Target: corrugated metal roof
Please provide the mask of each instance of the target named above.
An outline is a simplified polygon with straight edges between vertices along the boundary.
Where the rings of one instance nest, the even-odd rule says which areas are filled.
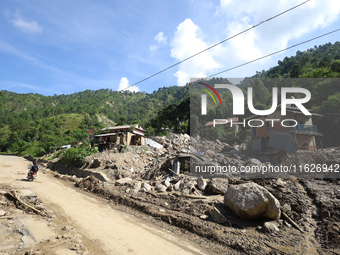
[[[125,125],[123,126],[117,126],[104,128],[101,130],[111,130],[124,129],[128,129],[132,126],[134,125]],[[144,130],[140,125],[136,124],[134,127],[140,130],[144,131]]]
[[[163,145],[160,144],[156,142],[149,138],[147,138],[147,144],[151,146],[152,147],[156,148],[157,149],[163,148]]]

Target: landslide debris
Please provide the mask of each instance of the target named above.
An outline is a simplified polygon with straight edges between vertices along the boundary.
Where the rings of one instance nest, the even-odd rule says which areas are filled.
[[[208,178],[201,176],[190,176],[188,169],[184,169],[177,175],[170,171],[173,161],[180,153],[197,155],[206,162],[222,164],[246,165],[291,164],[332,163],[339,162],[340,156],[340,148],[332,148],[321,151],[312,152],[302,151],[288,155],[283,151],[272,151],[267,153],[253,152],[245,149],[245,145],[230,145],[224,142],[203,140],[199,138],[191,138],[185,135],[173,135],[169,137],[157,137],[153,139],[164,146],[160,150],[149,147],[135,147],[125,148],[124,153],[115,153],[111,151],[102,152],[88,157],[82,169],[105,173],[111,179],[106,182],[101,181],[92,176],[81,178],[56,174],[56,176],[75,181],[78,188],[95,193],[112,201],[114,207],[131,212],[129,208],[133,208],[133,213],[139,215],[151,215],[158,224],[166,224],[192,233],[205,239],[201,243],[218,253],[289,254],[302,254],[307,250],[311,250],[326,254],[340,253],[340,248],[336,241],[339,237],[339,196],[338,181],[324,179],[299,179],[293,176],[289,178],[246,178],[241,175],[228,176],[224,178]],[[224,196],[230,189],[243,185],[260,185],[276,199],[284,215],[274,221],[269,219],[245,220],[236,215],[229,207],[224,204]],[[190,143],[197,144],[194,150],[189,147]]]

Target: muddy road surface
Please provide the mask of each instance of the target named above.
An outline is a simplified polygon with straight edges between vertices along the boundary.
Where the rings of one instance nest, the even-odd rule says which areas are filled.
[[[106,254],[209,254],[192,241],[181,238],[167,230],[148,223],[129,214],[112,209],[107,200],[93,196],[76,189],[70,184],[54,177],[49,171],[40,170],[37,179],[29,183],[26,178],[27,172],[31,162],[17,156],[0,156],[0,186],[3,190],[13,189],[23,193],[35,194],[52,217],[46,218],[32,213],[28,214],[3,201],[0,205],[2,210],[6,212],[7,218],[0,218],[0,254]]]

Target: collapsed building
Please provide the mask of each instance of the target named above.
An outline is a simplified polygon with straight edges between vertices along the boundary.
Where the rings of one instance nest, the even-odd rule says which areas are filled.
[[[270,148],[268,147],[280,150],[284,150],[288,152],[293,153],[299,150],[317,150],[316,138],[319,138],[319,145],[322,149],[321,133],[319,133],[316,125],[313,125],[312,117],[323,117],[322,115],[311,112],[310,116],[305,115],[296,107],[286,107],[286,116],[281,116],[281,106],[278,106],[275,112],[266,116],[255,115],[248,120],[253,120],[252,124],[253,124],[251,136],[250,146],[252,150],[261,151],[266,151]],[[286,125],[282,125],[282,121],[286,121]]]
[[[121,126],[109,127],[102,129],[103,134],[95,135],[95,137],[99,137],[99,142],[98,147],[100,151],[113,149],[117,145],[130,145],[143,146],[147,145],[147,141],[145,137],[144,138],[145,130],[138,124],[133,125],[129,125]]]

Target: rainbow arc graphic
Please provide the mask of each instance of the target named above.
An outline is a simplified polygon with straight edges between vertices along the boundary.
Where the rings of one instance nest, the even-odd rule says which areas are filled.
[[[217,97],[222,107],[222,102],[219,95],[215,89],[209,85],[201,82],[198,82],[198,83],[203,85],[205,86],[214,92],[214,93]],[[214,97],[210,91],[206,89],[202,88],[198,88],[200,89],[207,93],[213,100],[215,104],[216,107],[217,105],[217,103]]]

